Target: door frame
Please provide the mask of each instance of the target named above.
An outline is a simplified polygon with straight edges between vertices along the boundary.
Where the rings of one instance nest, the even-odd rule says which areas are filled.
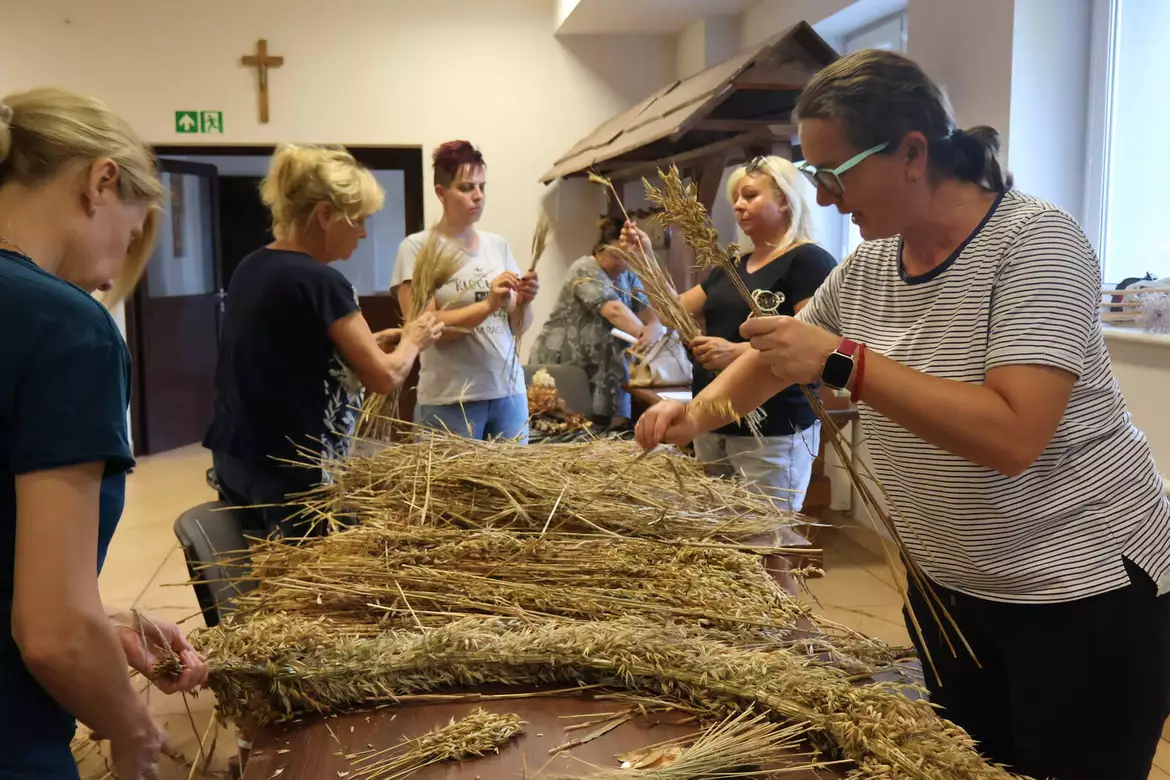
[[[345,149],[361,164],[372,170],[403,170],[404,188],[404,222],[407,235],[422,231],[424,227],[423,205],[424,199],[423,151],[421,146],[345,145]],[[277,145],[156,145],[151,148],[156,157],[171,156],[272,156],[276,150]]]

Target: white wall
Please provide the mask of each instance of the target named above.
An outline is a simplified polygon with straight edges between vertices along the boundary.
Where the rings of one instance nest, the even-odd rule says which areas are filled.
[[[277,12],[267,4],[212,0],[188,4],[124,0],[101,4],[75,0],[47,0],[4,8],[5,45],[0,48],[0,94],[41,84],[54,84],[97,95],[119,111],[152,143],[274,143],[284,141],[420,145],[428,152],[446,139],[467,138],[482,148],[489,165],[489,196],[483,228],[506,236],[518,257],[526,257],[542,203],[558,217],[554,237],[541,267],[544,292],[534,305],[539,326],[550,310],[570,262],[591,247],[596,214],[593,196],[556,198],[537,178],[563,153],[602,122],[671,80],[676,64],[672,37],[554,37],[556,7],[547,0],[447,0],[441,3],[393,3],[359,0],[328,8],[309,0],[284,0]],[[257,122],[256,73],[237,64],[261,36],[268,38],[270,53],[286,57],[284,67],[271,72],[271,124]],[[224,136],[176,135],[174,110],[224,110]],[[427,173],[426,221],[440,214]]]
[[[1083,219],[1088,103],[1092,0],[1015,0],[1010,103],[1011,153],[1007,161],[1018,187],[1062,207],[1079,220]]]
[[[1014,0],[985,0],[975,3],[964,0],[910,0],[908,7],[908,55],[945,89],[953,105],[959,126],[992,125],[1002,134],[1004,155],[1009,153],[1013,45]]]
[[[762,0],[743,14],[741,25],[741,48],[746,49],[760,44],[772,37],[781,33],[800,21],[806,21],[815,26],[822,21],[854,4],[854,0]]]

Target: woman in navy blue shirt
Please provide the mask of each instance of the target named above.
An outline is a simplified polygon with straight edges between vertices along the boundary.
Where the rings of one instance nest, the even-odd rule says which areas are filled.
[[[0,625],[12,627],[0,632],[0,776],[8,780],[55,780],[79,776],[69,747],[78,719],[111,742],[112,759],[121,780],[153,778],[165,739],[130,683],[127,662],[149,679],[159,658],[177,653],[186,671],[176,680],[154,680],[164,691],[190,690],[206,681],[206,665],[173,624],[132,614],[108,615],[99,600],[98,575],[124,504],[125,475],[132,466],[126,422],[130,365],[127,347],[108,311],[90,295],[101,288],[115,301],[132,288],[150,252],[162,190],[151,155],[127,124],[97,101],[59,90],[41,89],[0,98],[0,331],[8,335],[0,345]]]
[[[341,147],[284,145],[274,153],[260,196],[272,213],[275,241],[246,257],[235,271],[229,288],[216,379],[217,394],[213,421],[204,443],[213,453],[215,475],[221,495],[232,504],[247,508],[248,533],[296,538],[324,528],[303,517],[295,497],[313,489],[329,477],[323,465],[348,455],[365,391],[389,395],[405,381],[420,351],[431,345],[442,333],[442,324],[430,313],[400,328],[373,334],[360,309],[355,288],[333,264],[348,259],[366,236],[365,220],[383,207],[384,194],[374,175]]]

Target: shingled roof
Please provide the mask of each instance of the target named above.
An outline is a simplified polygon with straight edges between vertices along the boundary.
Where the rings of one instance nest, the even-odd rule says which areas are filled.
[[[835,51],[804,21],[757,48],[740,54],[695,75],[672,82],[623,113],[607,121],[563,155],[541,179],[546,184],[560,178],[583,175],[592,169],[618,180],[652,173],[657,166],[693,160],[755,146],[766,146],[774,140],[791,139],[795,132],[790,115],[801,92],[815,73],[838,57]]]

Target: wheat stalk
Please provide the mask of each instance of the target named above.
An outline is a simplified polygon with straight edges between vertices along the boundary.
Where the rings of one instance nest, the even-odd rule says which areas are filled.
[[[442,235],[436,228],[432,227],[415,259],[411,281],[411,298],[409,311],[404,312],[404,325],[417,319],[426,313],[436,292],[451,280],[465,261],[466,255],[462,248]],[[397,417],[401,392],[400,388],[388,395],[369,394],[363,404],[358,424],[358,436],[373,440],[388,440],[393,436],[395,428],[392,420]]]

